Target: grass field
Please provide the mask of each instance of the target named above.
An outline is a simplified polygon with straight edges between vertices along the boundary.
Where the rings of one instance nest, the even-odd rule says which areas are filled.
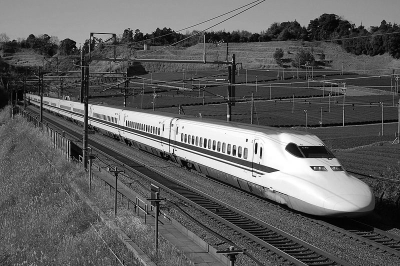
[[[78,198],[73,195],[73,191],[69,185],[73,181],[83,191],[87,191],[87,175],[80,166],[66,161],[65,157],[53,149],[48,137],[28,123],[21,116],[17,116],[11,121],[9,117],[9,110],[5,109],[0,112],[0,196],[0,265],[121,265],[122,260],[127,265],[140,265],[127,250],[118,238],[113,230],[100,221],[91,209]],[[152,229],[142,223],[141,219],[137,218],[132,211],[127,211],[120,204],[117,218],[113,219],[113,196],[104,191],[104,186],[95,180],[92,193],[90,197],[110,218],[124,230],[158,266],[177,265],[181,266],[192,265],[178,250],[164,240],[160,238],[159,255],[155,255],[153,247],[153,238]]]

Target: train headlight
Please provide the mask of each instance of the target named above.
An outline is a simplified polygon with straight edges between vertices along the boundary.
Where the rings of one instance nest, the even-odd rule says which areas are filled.
[[[327,169],[323,166],[309,166],[315,171],[327,171]]]
[[[331,166],[331,169],[334,171],[344,171],[343,167],[341,166]]]

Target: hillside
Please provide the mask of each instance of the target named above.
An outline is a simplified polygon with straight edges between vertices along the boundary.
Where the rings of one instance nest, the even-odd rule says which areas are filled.
[[[274,69],[279,68],[274,59],[273,54],[278,47],[284,50],[284,60],[288,61],[294,58],[297,52],[301,49],[310,50],[318,61],[320,54],[325,54],[326,61],[330,63],[325,67],[336,69],[342,69],[342,62],[344,71],[356,72],[370,74],[389,74],[390,70],[386,69],[400,68],[400,60],[396,60],[387,54],[372,57],[363,55],[359,56],[347,53],[341,46],[332,43],[291,41],[282,42],[274,41],[269,42],[249,43],[229,43],[229,61],[234,53],[239,64],[239,68],[252,69]],[[168,48],[152,47],[146,51],[142,50],[134,51],[124,48],[119,47],[117,50],[117,57],[127,58],[131,57],[142,58],[183,59],[202,60],[203,56],[203,44],[198,44],[188,48]],[[225,69],[226,66],[217,65],[154,63],[142,63],[148,72],[179,72],[183,69]],[[221,61],[226,60],[227,49],[225,44],[218,46],[211,44],[206,44],[207,61]],[[110,65],[110,62],[92,62],[91,66],[100,71],[117,71],[126,67],[126,64],[119,63]],[[111,51],[102,53],[108,57],[112,57]],[[290,67],[290,62],[285,65]]]
[[[400,68],[400,60],[396,60],[387,54],[372,57],[364,55],[358,56],[348,53],[340,46],[335,44],[322,42],[312,42],[290,41],[282,42],[273,41],[269,42],[249,43],[232,43],[228,44],[229,54],[228,58],[230,61],[234,53],[239,64],[238,68],[253,69],[275,69],[279,67],[273,58],[273,54],[277,48],[283,49],[284,53],[283,59],[287,61],[286,66],[290,66],[290,60],[294,58],[299,49],[306,49],[311,51],[318,61],[320,55],[324,53],[327,63],[326,68],[341,69],[345,71],[354,72],[362,74],[389,74],[391,69]],[[171,47],[152,47],[148,50],[138,50],[130,49],[124,46],[117,46],[117,58],[143,58],[201,60],[203,59],[203,44],[198,44],[187,48]],[[56,69],[57,61],[61,71],[69,70],[73,69],[73,58],[77,59],[77,56],[72,57],[58,56],[51,58],[45,58],[31,50],[24,49],[14,54],[5,54],[1,57],[8,63],[15,66],[45,66],[50,69]],[[226,69],[225,65],[201,64],[182,64],[160,63],[143,63],[143,65],[148,72],[180,72],[184,69],[188,70],[199,69]],[[214,44],[206,44],[207,56],[207,61],[222,61],[226,60],[227,50],[226,44],[222,44],[218,46]],[[128,63],[97,61],[92,61],[91,66],[94,71],[125,71]],[[113,50],[110,46],[94,53],[103,57],[113,57]]]

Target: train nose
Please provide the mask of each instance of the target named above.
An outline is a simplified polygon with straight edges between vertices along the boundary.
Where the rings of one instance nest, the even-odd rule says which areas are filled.
[[[324,206],[325,212],[326,210],[327,215],[334,216],[343,216],[343,215],[351,217],[357,216],[361,216],[373,211],[375,205],[375,201],[374,197],[372,193],[368,194],[358,195],[351,194],[338,195],[325,199]]]

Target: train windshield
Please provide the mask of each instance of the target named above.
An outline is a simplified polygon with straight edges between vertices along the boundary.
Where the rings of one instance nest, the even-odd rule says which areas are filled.
[[[286,150],[293,155],[300,158],[335,158],[335,157],[331,151],[324,146],[299,146],[293,143],[289,143],[286,147]]]

